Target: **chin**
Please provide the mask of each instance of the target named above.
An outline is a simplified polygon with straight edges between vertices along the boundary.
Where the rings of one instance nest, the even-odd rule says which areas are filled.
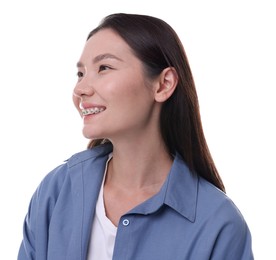
[[[92,140],[93,139],[103,139],[102,135],[99,133],[98,135],[94,129],[94,131],[90,129],[89,130],[84,128],[82,132],[83,136],[88,139]]]

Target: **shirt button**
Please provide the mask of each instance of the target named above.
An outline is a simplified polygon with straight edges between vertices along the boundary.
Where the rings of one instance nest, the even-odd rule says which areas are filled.
[[[124,219],[122,222],[122,223],[124,226],[128,226],[130,223],[131,222],[127,219]]]

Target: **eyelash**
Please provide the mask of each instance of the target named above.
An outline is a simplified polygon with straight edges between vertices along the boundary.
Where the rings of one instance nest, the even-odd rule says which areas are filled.
[[[99,72],[111,69],[111,67],[106,65],[100,65],[98,71]],[[77,77],[80,78],[82,78],[84,75],[84,73],[80,71],[77,72]]]
[[[109,66],[105,65],[100,65],[99,68],[99,70],[97,71],[102,72],[100,71],[111,69]]]

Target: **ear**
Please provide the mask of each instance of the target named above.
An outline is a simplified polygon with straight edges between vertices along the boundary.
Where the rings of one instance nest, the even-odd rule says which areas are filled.
[[[164,102],[172,95],[175,90],[178,83],[178,76],[176,70],[172,67],[168,67],[163,70],[159,76],[155,91],[155,101],[160,102]]]

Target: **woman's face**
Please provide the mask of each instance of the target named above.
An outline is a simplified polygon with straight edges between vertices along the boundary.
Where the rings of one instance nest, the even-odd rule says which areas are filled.
[[[134,137],[146,131],[146,129],[154,127],[158,124],[159,116],[154,98],[153,84],[149,84],[149,80],[145,78],[141,61],[133,54],[129,46],[120,36],[110,29],[103,29],[92,36],[86,43],[77,66],[78,68],[78,81],[74,89],[73,101],[83,119],[83,133],[85,137],[90,139],[107,138],[111,140],[121,138],[127,138]]]

